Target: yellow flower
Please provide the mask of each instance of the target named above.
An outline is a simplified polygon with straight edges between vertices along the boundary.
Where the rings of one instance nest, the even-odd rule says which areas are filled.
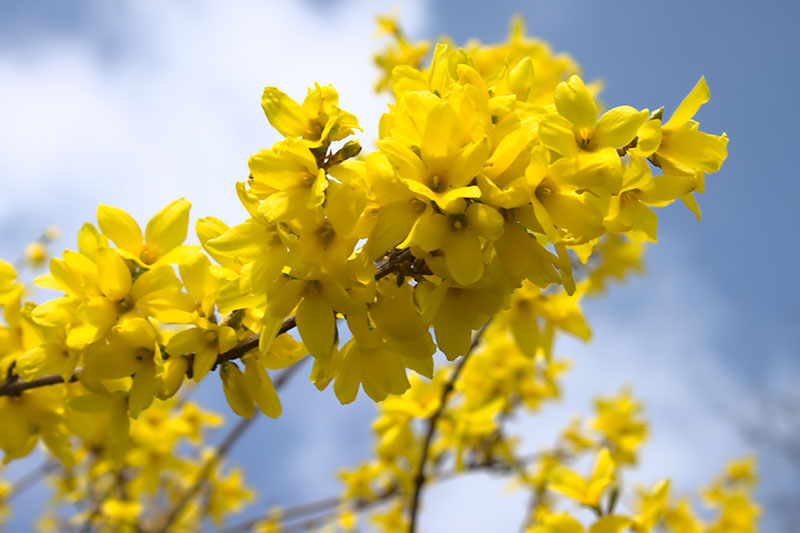
[[[127,259],[132,259],[142,268],[154,267],[165,264],[176,264],[199,253],[196,246],[182,246],[187,234],[189,210],[192,204],[184,199],[179,199],[170,203],[150,219],[145,229],[144,235],[135,220],[123,210],[105,205],[98,206],[97,213],[98,225],[103,234],[116,244],[118,252]]]
[[[119,379],[134,375],[128,398],[128,412],[132,418],[137,418],[140,412],[149,407],[161,387],[161,378],[163,367],[160,348],[157,338],[157,334],[152,325],[141,317],[131,317],[123,320],[114,327],[106,342],[94,343],[85,350],[83,358],[84,374],[93,379]]]
[[[293,139],[285,139],[267,150],[262,150],[249,158],[250,177],[248,183],[252,193],[263,200],[257,209],[268,223],[291,220],[298,217],[313,218],[325,199],[325,190],[328,186],[325,170],[318,167],[315,157],[303,142]]]
[[[549,488],[563,494],[579,503],[592,507],[598,506],[600,497],[609,486],[614,483],[615,464],[608,449],[604,447],[598,454],[595,465],[590,478],[586,480],[575,472],[561,465],[557,465],[549,471]]]
[[[425,252],[430,253],[438,250],[444,257],[447,270],[447,277],[454,280],[458,285],[469,286],[480,280],[485,271],[484,246],[498,239],[503,231],[503,217],[493,208],[484,204],[471,203],[464,213],[444,214],[427,211],[420,216],[405,244],[414,247],[418,247]]]
[[[612,515],[601,517],[587,530],[583,527],[581,523],[567,513],[560,513],[545,515],[541,523],[533,525],[526,530],[526,533],[619,533],[629,527],[632,522],[629,518],[622,516]]]
[[[637,533],[648,533],[662,518],[666,510],[667,500],[669,492],[669,480],[665,480],[658,483],[652,490],[640,493],[640,500],[639,504],[640,512],[634,519]]]
[[[657,216],[648,206],[660,207],[665,206],[697,189],[697,183],[694,175],[663,175],[651,176],[650,167],[644,158],[631,154],[629,163],[624,172],[620,193],[612,198],[604,223],[608,230],[621,233],[636,241],[648,240],[656,243]]]
[[[401,115],[392,130],[392,136],[383,138],[377,143],[409,190],[420,200],[434,202],[442,210],[449,213],[460,213],[464,211],[467,199],[480,197],[480,188],[470,184],[483,167],[489,155],[489,143],[486,137],[465,126],[465,121],[471,116],[467,110],[462,117],[452,102],[441,100],[431,93],[414,92],[405,96],[400,104],[408,115]]]
[[[274,87],[265,87],[262,97],[262,107],[271,125],[285,137],[302,139],[304,144],[310,148],[314,148],[330,142],[340,140],[352,134],[354,129],[360,129],[355,116],[338,108],[338,94],[332,86],[320,86],[316,83],[314,88],[309,90],[302,104],[299,104],[284,93]]]
[[[348,324],[354,336],[342,348],[338,356],[341,360],[334,384],[334,390],[341,403],[351,403],[355,398],[360,384],[366,394],[376,401],[382,401],[389,394],[401,395],[410,387],[406,374],[406,369],[401,358],[386,347],[377,330],[371,329],[365,316],[348,317]],[[432,352],[424,355],[430,356]]]
[[[669,164],[692,174],[696,171],[711,172],[716,172],[727,156],[727,147],[728,139],[726,135],[716,136],[699,131],[698,123],[691,119],[703,104],[709,100],[710,94],[705,80],[702,76],[697,84],[675,110],[670,118],[662,127],[663,134],[661,144],[655,153],[656,159],[662,166]]]
[[[598,119],[598,111],[592,95],[579,76],[573,74],[567,82],[559,83],[555,91],[555,105],[558,113],[545,116],[539,127],[540,139],[542,143],[563,156],[573,156],[581,151],[592,152],[608,148],[621,148],[634,139],[639,129],[647,120],[649,110],[638,111],[630,106],[620,106],[607,111]]]
[[[217,356],[233,348],[239,342],[236,333],[231,327],[214,324],[204,319],[197,320],[198,326],[183,330],[177,333],[170,338],[166,348],[167,352],[174,357],[194,353],[192,375],[195,382],[200,382],[216,363]]]
[[[381,77],[375,85],[375,91],[381,91],[388,87],[394,68],[401,65],[405,65],[414,68],[419,68],[422,57],[426,54],[430,47],[430,43],[426,41],[409,42],[397,23],[396,18],[391,16],[378,16],[377,20],[383,32],[391,34],[394,41],[381,52],[374,55],[372,60],[381,71]]]
[[[630,390],[625,389],[617,396],[600,397],[595,400],[596,417],[590,421],[591,427],[603,433],[604,440],[611,448],[614,460],[619,463],[635,463],[638,450],[647,436],[648,430],[647,424],[641,417],[642,405],[632,397]]]
[[[35,268],[43,264],[47,258],[48,254],[47,248],[44,243],[37,241],[31,243],[26,247],[24,255],[26,263],[32,267]]]

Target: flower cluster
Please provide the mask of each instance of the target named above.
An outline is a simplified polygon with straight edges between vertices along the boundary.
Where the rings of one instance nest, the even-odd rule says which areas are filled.
[[[58,489],[59,502],[91,497],[93,505],[75,519],[101,528],[147,530],[148,513],[142,500],[180,502],[198,477],[211,484],[202,505],[179,503],[166,523],[192,529],[207,515],[218,519],[249,497],[237,471],[223,478],[212,453],[201,470],[176,452],[175,445],[215,419],[173,399],[184,387],[217,372],[230,407],[239,417],[252,418],[257,410],[273,418],[281,415],[281,404],[268,371],[293,368],[310,353],[312,383],[321,390],[331,385],[341,403],[353,402],[360,390],[380,404],[374,460],[341,474],[346,486],[343,502],[394,501],[376,517],[386,531],[413,530],[424,480],[478,468],[511,473],[536,496],[527,525],[530,532],[583,531],[582,525],[550,504],[555,493],[598,513],[591,531],[647,531],[662,521],[672,531],[698,531],[684,503],[669,508],[666,482],[643,495],[638,513],[614,514],[619,488],[618,470],[634,463],[648,430],[630,394],[599,400],[590,432],[576,422],[565,431],[555,448],[526,462],[504,425],[519,409],[531,411],[560,395],[558,377],[568,366],[552,354],[555,335],[561,331],[588,341],[591,332],[580,310],[580,298],[604,292],[608,282],[640,269],[642,242],[657,240],[656,209],[680,199],[700,219],[695,193],[704,193],[705,174],[718,171],[726,156],[727,137],[702,132],[693,118],[710,93],[703,77],[665,121],[663,107],[653,111],[623,105],[603,111],[594,83],[585,84],[574,61],[525,36],[519,20],[502,45],[437,43],[427,64],[428,43],[412,43],[389,17],[380,23],[395,42],[375,60],[384,73],[377,89],[390,89],[393,99],[379,123],[375,150],[365,154],[355,136],[361,129],[355,116],[341,108],[335,88],[316,84],[300,102],[272,86],[264,89],[261,104],[268,121],[284,139],[250,157],[248,177],[234,187],[247,217],[232,226],[210,215],[195,222],[196,244],[188,244],[190,201],[171,201],[142,227],[122,209],[103,205],[77,235],[77,247],[49,260],[49,271],[34,281],[59,295],[39,303],[28,302],[14,266],[0,260],[0,419],[0,446],[7,461],[28,455],[40,440],[65,467]],[[744,465],[708,492],[721,511],[720,523],[750,524],[757,513],[739,487]],[[566,463],[586,454],[596,457],[588,479]],[[46,239],[26,252],[26,265],[35,266],[46,260]],[[259,525],[264,530],[281,530],[280,513]],[[337,514],[342,524],[352,523],[353,504]],[[435,369],[437,351],[456,364]]]

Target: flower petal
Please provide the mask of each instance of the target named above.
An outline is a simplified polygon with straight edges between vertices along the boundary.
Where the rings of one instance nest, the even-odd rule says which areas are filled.
[[[619,148],[625,146],[635,138],[640,127],[647,121],[650,111],[646,109],[639,111],[632,107],[628,106],[620,106],[612,109],[603,114],[597,122],[594,129],[593,140],[599,147],[608,147]]]
[[[555,92],[555,105],[560,115],[568,119],[576,129],[586,127],[590,127],[594,126],[597,116],[597,108],[591,94],[579,76],[573,74],[567,82],[562,82],[557,85]]]
[[[678,106],[670,118],[664,125],[665,128],[674,128],[679,127],[689,121],[696,113],[703,104],[709,101],[710,97],[710,93],[703,75],[695,86]]]
[[[100,230],[112,241],[119,247],[138,256],[143,244],[143,237],[140,227],[130,215],[121,209],[105,205],[99,205],[97,209],[97,219]]]
[[[156,214],[148,223],[145,230],[145,243],[154,246],[162,256],[185,241],[188,225],[190,202],[182,198],[172,202]]]

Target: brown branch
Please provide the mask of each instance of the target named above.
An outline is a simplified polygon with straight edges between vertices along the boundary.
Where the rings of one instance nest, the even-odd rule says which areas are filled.
[[[28,381],[19,380],[17,376],[10,376],[4,383],[0,384],[0,396],[18,396],[25,390],[62,383],[66,381],[59,375],[48,375]],[[393,250],[387,257],[386,261],[376,268],[375,279],[379,280],[393,273],[399,272],[404,264],[413,258],[409,249]],[[237,346],[218,355],[215,365],[215,368],[224,362],[239,359],[259,346],[259,334],[254,334],[240,342]],[[294,315],[285,318],[278,332],[278,335],[288,332],[296,327],[296,319]],[[71,383],[78,380],[77,372],[67,381]]]
[[[477,346],[491,320],[491,318],[474,336],[467,352],[458,363],[447,381],[443,387],[438,408],[429,418],[425,437],[415,477],[411,503],[409,509],[409,533],[415,533],[416,529],[421,493],[426,480],[424,469],[435,432],[437,422],[444,412],[449,398],[454,389],[455,383],[464,367],[466,362]]]
[[[0,396],[17,396],[22,392],[29,389],[64,383],[64,379],[59,375],[48,375],[28,381],[16,380],[11,381],[7,381],[0,386]],[[70,383],[78,380],[77,376],[73,375],[69,380]]]

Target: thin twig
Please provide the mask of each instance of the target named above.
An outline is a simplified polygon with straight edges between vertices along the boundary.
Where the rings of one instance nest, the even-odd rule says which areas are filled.
[[[7,502],[37,483],[47,475],[55,470],[60,466],[58,462],[50,460],[46,460],[41,464],[18,479],[11,487],[10,491],[5,497],[5,501]]]
[[[341,497],[331,497],[280,509],[278,516],[282,527],[281,532],[286,533],[293,531],[303,531],[316,527],[337,516],[333,511],[338,507],[351,503],[352,511],[364,511],[376,505],[403,494],[396,486],[392,486],[370,498],[360,498],[349,501]],[[532,462],[541,457],[543,453],[533,453],[517,458],[514,464],[503,461],[484,461],[469,463],[464,466],[463,470],[450,469],[436,473],[435,477],[436,481],[448,481],[466,473],[486,472],[504,474],[512,472],[522,465]],[[269,519],[269,513],[231,526],[224,529],[224,533],[243,533],[251,530],[260,522]],[[320,516],[307,518],[318,513],[325,513]],[[307,519],[301,522],[295,521],[302,518]]]
[[[416,533],[417,521],[421,492],[426,481],[425,472],[425,466],[436,428],[436,424],[444,412],[449,398],[454,389],[455,384],[470,355],[475,350],[491,320],[491,318],[474,336],[468,350],[455,367],[447,382],[443,386],[439,405],[435,412],[429,417],[426,434],[423,443],[421,454],[414,479],[414,488],[409,509],[409,533]]]
[[[208,475],[217,463],[226,456],[231,448],[244,433],[249,426],[258,418],[260,412],[256,410],[250,418],[244,418],[238,422],[213,453],[206,462],[197,477],[196,481],[181,496],[167,514],[163,525],[155,531],[165,532],[175,521],[186,506],[196,495],[208,479]],[[288,382],[289,378],[297,372],[303,362],[299,362],[284,370],[274,381],[274,389],[279,390]]]
[[[0,396],[17,396],[25,390],[62,383],[66,381],[59,375],[48,375],[28,381],[19,380],[16,375],[0,384]],[[218,355],[215,365],[216,367],[227,361],[239,359],[259,346],[259,334],[254,334],[245,339],[232,349]],[[403,264],[413,257],[409,249],[405,249],[395,253],[387,260],[376,268],[375,279],[379,280],[393,273],[398,272]],[[278,331],[278,335],[288,332],[296,327],[296,319],[294,315],[286,318]],[[78,380],[77,373],[67,381],[71,383]]]
[[[285,533],[300,531],[305,531],[326,522],[338,514],[332,513],[337,507],[351,503],[352,510],[359,512],[386,501],[400,493],[396,486],[392,486],[369,498],[359,498],[351,501],[338,497],[331,497],[282,509],[280,509],[279,519],[282,527],[280,532]],[[225,529],[224,533],[241,533],[250,531],[259,523],[270,518],[268,514],[237,524]],[[320,516],[306,518],[319,513],[325,513]],[[304,518],[303,521],[286,524]]]

